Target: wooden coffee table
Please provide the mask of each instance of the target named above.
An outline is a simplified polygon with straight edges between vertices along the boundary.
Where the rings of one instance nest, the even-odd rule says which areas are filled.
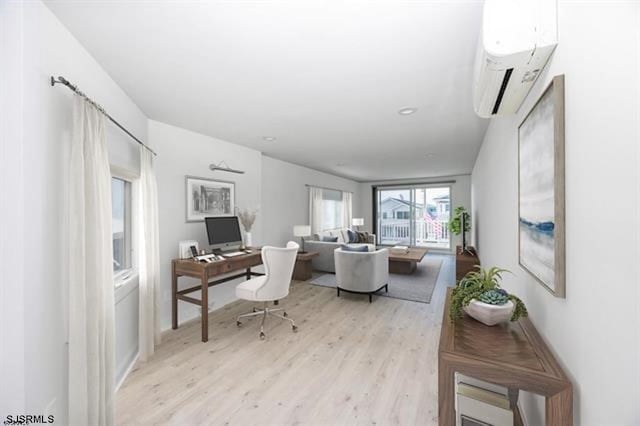
[[[393,254],[389,249],[389,272],[399,274],[411,274],[415,272],[417,268],[417,264],[422,260],[427,253],[429,249],[415,247],[414,248],[410,248],[408,252],[404,254]]]

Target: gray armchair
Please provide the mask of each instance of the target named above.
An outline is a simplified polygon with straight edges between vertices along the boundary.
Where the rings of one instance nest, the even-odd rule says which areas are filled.
[[[388,290],[389,271],[388,254],[388,249],[383,249],[366,252],[357,252],[347,251],[340,248],[334,250],[336,279],[337,283],[337,295],[340,296],[340,291],[362,294],[368,294],[370,304],[372,301],[372,295],[382,289]]]

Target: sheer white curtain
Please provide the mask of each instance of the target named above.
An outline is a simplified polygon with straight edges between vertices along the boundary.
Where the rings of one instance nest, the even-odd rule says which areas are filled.
[[[70,154],[68,211],[69,219],[68,273],[69,297],[69,424],[73,426],[94,425],[112,425],[114,421],[115,354],[114,335],[114,301],[112,231],[111,178],[105,135],[104,115],[80,96],[74,96],[74,123]]]
[[[343,224],[342,228],[352,228],[352,192],[342,192],[342,202],[343,216],[342,220]]]
[[[324,210],[323,209],[323,191],[321,188],[313,187],[309,187],[309,211],[310,217],[309,221],[311,228],[312,234],[316,234],[322,232]]]
[[[155,345],[160,344],[159,250],[157,184],[153,161],[153,154],[144,147],[140,145],[141,171],[138,198],[139,213],[138,222],[139,234],[138,238],[139,256],[139,310],[139,343],[140,357],[144,362],[154,353]]]

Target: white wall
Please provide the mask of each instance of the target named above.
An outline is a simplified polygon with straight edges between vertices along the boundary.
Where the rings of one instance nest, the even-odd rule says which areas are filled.
[[[23,347],[9,355],[10,369],[16,369],[9,377],[16,379],[16,383],[3,381],[10,392],[18,393],[22,383],[18,376],[22,376],[25,390],[23,400],[18,396],[11,397],[9,408],[32,414],[49,413],[56,415],[56,423],[66,424],[67,384],[66,288],[64,284],[64,267],[66,260],[63,255],[65,220],[64,213],[68,146],[72,125],[72,94],[68,89],[59,86],[52,88],[49,84],[49,75],[64,75],[97,100],[114,116],[141,138],[146,139],[146,117],[40,1],[9,3],[17,15],[5,15],[7,3],[2,2],[3,19],[23,15],[22,27],[15,21],[16,26],[3,27],[3,31],[11,31],[12,49],[22,40],[21,50],[5,52],[11,56],[8,69],[14,94],[23,101],[14,103],[9,111],[22,117],[22,126],[12,123],[14,128],[11,140],[3,140],[3,146],[10,143],[9,158],[2,158],[2,167],[14,174],[3,185],[14,185],[8,195],[17,195],[7,205],[17,205],[9,222],[3,222],[3,227],[10,226],[9,242],[19,256],[34,254],[26,260],[16,262],[10,267],[21,270],[9,276],[23,289],[9,288],[9,294],[17,296],[7,301],[14,305],[8,312],[23,315],[2,323],[3,330],[8,326],[19,330],[23,325],[23,343],[19,337],[11,344]],[[132,148],[127,138],[109,126],[108,139],[111,160],[121,168],[130,168],[139,161],[130,155]],[[15,194],[18,188],[23,188],[22,194]],[[22,211],[23,218],[14,217]]]
[[[4,413],[23,413],[25,406],[24,381],[25,368],[24,349],[25,338],[24,333],[24,262],[25,245],[23,241],[24,187],[21,177],[24,171],[22,108],[23,96],[22,92],[23,72],[22,62],[23,38],[23,13],[21,5],[0,1],[0,67],[2,74],[0,82],[0,268],[0,377],[3,384],[0,387],[0,418],[5,418]]]
[[[160,283],[162,290],[162,329],[171,328],[171,260],[177,257],[179,240],[197,240],[201,248],[208,248],[207,236],[204,222],[187,223],[185,202],[186,198],[186,186],[185,179],[187,175],[235,182],[236,206],[240,208],[261,209],[261,152],[159,122],[149,120],[149,137],[158,155],[155,162],[159,191],[160,259]],[[209,288],[210,309],[216,309],[235,299],[234,289],[239,281],[236,280]],[[198,306],[179,302],[179,318],[181,323],[199,315]],[[232,168],[245,171],[244,175],[209,170],[209,165],[223,160]],[[254,245],[261,245],[262,215],[258,215],[252,234]],[[181,278],[179,284],[181,288],[197,284],[197,281],[187,278]]]
[[[574,383],[575,424],[588,426],[640,424],[640,351],[639,323],[640,278],[638,272],[640,221],[640,66],[640,4],[636,2],[608,2],[596,3],[560,1],[558,11],[559,45],[549,64],[516,116],[492,119],[474,168],[472,177],[473,205],[477,244],[482,264],[509,268],[514,274],[505,276],[505,287],[523,298],[528,307],[532,321],[550,345]],[[518,265],[517,229],[518,189],[517,126],[555,74],[565,74],[566,124],[566,201],[567,299],[556,299]],[[544,424],[543,406],[538,399],[525,394],[521,398],[529,425]]]
[[[364,229],[370,232],[376,233],[373,217],[373,212],[372,199],[373,195],[372,188],[377,185],[397,185],[444,182],[449,182],[456,181],[451,185],[451,203],[452,211],[459,206],[464,206],[469,212],[471,209],[471,175],[456,175],[452,176],[405,180],[367,182],[359,184],[360,204],[360,211],[365,220],[365,224]],[[462,235],[458,236],[452,235],[451,246],[451,251],[454,251],[456,245],[461,245],[462,241]]]
[[[265,225],[263,236],[264,244],[283,245],[290,240],[299,241],[293,237],[293,225],[309,225],[309,193],[307,185],[311,185],[336,189],[353,192],[353,214],[355,218],[360,214],[359,187],[357,182],[279,160],[266,156],[262,156],[262,214]]]

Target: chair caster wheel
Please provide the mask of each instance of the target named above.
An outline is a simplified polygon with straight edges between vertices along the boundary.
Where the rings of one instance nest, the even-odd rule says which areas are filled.
[[[298,330],[298,327],[295,325],[292,326],[292,331],[295,332],[299,331]]]
[[[288,314],[285,312],[283,312],[283,316],[286,317],[288,317]]]
[[[265,336],[264,332],[261,332],[260,335],[260,339],[263,340],[264,340],[266,336]]]
[[[240,321],[237,321],[236,323],[239,328],[242,324]]]

